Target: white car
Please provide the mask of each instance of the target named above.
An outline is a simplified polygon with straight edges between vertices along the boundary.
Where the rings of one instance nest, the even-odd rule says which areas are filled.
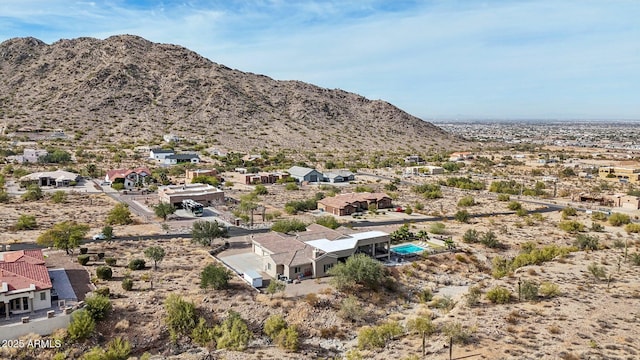
[[[105,240],[107,238],[105,234],[101,233],[100,233],[98,234],[97,234],[92,237],[94,241],[95,240]]]

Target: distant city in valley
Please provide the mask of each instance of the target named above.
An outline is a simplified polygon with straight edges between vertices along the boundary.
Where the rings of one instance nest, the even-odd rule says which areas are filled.
[[[431,122],[449,132],[473,141],[490,142],[496,141],[514,144],[521,143],[544,145],[602,148],[609,149],[619,149],[640,150],[640,120],[614,120],[610,121],[602,120],[466,120],[462,121],[443,120]]]

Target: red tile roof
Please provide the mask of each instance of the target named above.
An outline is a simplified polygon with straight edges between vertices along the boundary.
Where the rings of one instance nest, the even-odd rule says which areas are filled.
[[[133,173],[140,174],[144,172],[148,175],[151,175],[151,171],[148,168],[144,167],[138,167],[140,168],[132,169],[121,169],[109,170],[106,174],[109,180],[113,180],[119,178],[124,178],[130,174]]]
[[[32,284],[36,286],[36,290],[41,290],[53,288],[46,265],[41,264],[34,264],[23,261],[16,262],[0,262],[0,281],[7,284],[9,291],[29,289]]]
[[[43,254],[41,250],[33,249],[27,250],[14,251],[2,253],[2,261],[7,263],[20,262],[27,262],[33,264],[39,264],[43,265],[45,263]]]
[[[368,203],[374,200],[377,202],[385,198],[389,198],[389,196],[384,193],[349,193],[345,194],[337,195],[336,196],[324,198],[317,202],[324,205],[339,209],[351,204],[358,202],[366,202]]]

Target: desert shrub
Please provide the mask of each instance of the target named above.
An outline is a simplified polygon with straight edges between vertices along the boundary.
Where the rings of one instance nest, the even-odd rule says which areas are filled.
[[[432,234],[444,234],[445,232],[445,228],[446,228],[445,224],[444,224],[440,222],[436,222],[432,224],[431,223],[429,230]]]
[[[268,190],[265,185],[259,184],[257,185],[256,185],[254,189],[254,193],[257,195],[266,195],[268,194]]]
[[[231,277],[231,273],[224,266],[216,264],[208,264],[202,271],[200,275],[200,287],[204,289],[211,288],[218,290],[226,288]]]
[[[267,336],[273,340],[281,331],[287,327],[287,323],[281,315],[271,315],[265,322],[263,327],[263,331]]]
[[[497,196],[497,200],[502,202],[509,201],[510,201],[510,195],[508,194],[498,194]]]
[[[215,338],[215,333],[213,328],[207,325],[205,318],[200,317],[197,324],[191,333],[191,339],[197,344],[201,346],[206,346],[210,344]]]
[[[424,288],[424,289],[418,292],[417,296],[420,302],[422,303],[426,303],[432,300],[433,299],[433,295],[431,289],[429,288]]]
[[[467,223],[469,220],[471,216],[467,210],[460,210],[455,213],[454,218],[458,221],[462,223]]]
[[[74,341],[79,340],[85,339],[91,335],[95,328],[95,321],[87,310],[82,309],[76,311],[72,313],[71,317],[71,321],[67,331],[70,339]]]
[[[602,266],[598,266],[595,262],[588,265],[587,270],[594,276],[595,280],[599,280],[605,278],[606,276],[606,269]]]
[[[537,300],[538,297],[539,287],[535,282],[527,280],[521,282],[520,289],[520,294],[522,298],[522,299],[531,301],[532,300]]]
[[[592,220],[597,221],[607,221],[608,217],[606,213],[598,211],[596,211],[592,213]]]
[[[366,288],[376,290],[385,280],[385,269],[381,263],[364,254],[357,254],[350,257],[343,263],[339,263],[332,267],[327,273],[332,276],[331,281],[337,289],[342,290],[352,287],[356,285],[360,285]]]
[[[446,312],[448,312],[453,309],[456,303],[450,296],[445,296],[441,297],[434,298],[431,304],[432,307],[440,309]]]
[[[441,330],[444,335],[452,339],[454,343],[463,344],[468,344],[471,340],[473,333],[473,329],[465,329],[460,322],[448,322],[443,325]]]
[[[14,227],[16,231],[17,230],[30,230],[35,229],[38,227],[37,222],[35,217],[36,216],[23,214],[18,219]]]
[[[510,210],[514,211],[518,210],[522,208],[522,204],[519,202],[515,201],[511,201],[507,204],[507,208]]]
[[[412,188],[412,191],[418,194],[421,194],[424,198],[429,199],[434,199],[442,197],[442,192],[439,184],[423,184],[421,185],[417,185]]]
[[[296,183],[290,182],[285,185],[285,190],[292,191],[297,190],[299,189]]]
[[[324,226],[331,229],[336,229],[341,226],[340,225],[340,224],[334,216],[328,215],[327,215],[316,218],[315,222],[320,225]]]
[[[629,224],[631,220],[629,216],[629,215],[621,213],[614,213],[610,215],[608,219],[609,223],[613,226],[619,226],[627,224]]]
[[[122,280],[121,284],[122,288],[126,291],[131,291],[133,288],[133,281],[131,278],[127,277],[126,277]]]
[[[540,285],[539,290],[539,292],[543,297],[548,298],[559,296],[561,293],[558,285],[550,282],[544,282]]]
[[[300,220],[296,219],[286,219],[282,220],[279,220],[274,223],[271,229],[276,232],[285,233],[305,231],[307,225]]]
[[[574,246],[575,246],[580,250],[597,250],[599,245],[599,241],[598,237],[584,234],[578,234],[575,241],[574,242]]]
[[[229,315],[227,317],[220,325],[215,328],[215,333],[220,334],[217,340],[217,349],[226,349],[238,351],[243,351],[247,346],[252,336],[245,320],[240,315],[240,314],[234,311],[229,311]]]
[[[471,196],[464,196],[458,201],[457,206],[462,207],[467,207],[475,205],[475,199]]]
[[[179,336],[184,335],[190,335],[193,330],[196,326],[196,320],[195,305],[192,303],[184,300],[179,295],[173,294],[169,294],[164,303],[165,313],[165,322],[169,330],[172,341],[176,342]]]
[[[524,216],[528,215],[528,211],[524,208],[519,208],[521,209],[516,210],[515,214],[520,217],[524,217]]]
[[[625,225],[625,231],[628,233],[640,233],[640,224],[636,223],[630,223]]]
[[[604,231],[604,226],[602,224],[595,222],[593,222],[591,227],[591,231],[597,232],[601,232]]]
[[[86,266],[90,259],[90,256],[85,254],[84,255],[80,255],[77,257],[78,263],[79,263],[84,266],[85,264]]]
[[[102,320],[107,317],[108,313],[112,309],[112,305],[108,297],[100,295],[91,295],[85,298],[86,307],[85,307],[87,311],[91,316],[94,320],[98,321]]]
[[[640,253],[634,253],[629,255],[629,258],[632,264],[636,266],[640,266]]]
[[[498,304],[504,304],[510,302],[511,298],[511,292],[507,289],[501,286],[497,286],[486,292],[486,298],[493,303]]]
[[[358,299],[355,296],[351,295],[346,298],[342,300],[340,304],[340,308],[338,314],[341,318],[355,322],[362,320],[365,314],[364,310]]]
[[[559,228],[564,231],[571,233],[583,232],[585,227],[584,224],[578,221],[572,220],[564,220],[566,221],[561,221],[558,225]]]
[[[464,234],[462,238],[463,242],[468,243],[477,243],[479,240],[479,234],[477,230],[473,229],[468,229]]]
[[[310,293],[306,295],[305,295],[304,299],[310,306],[314,307],[319,303],[319,299],[316,293]]]
[[[300,342],[299,337],[299,333],[296,326],[292,326],[286,328],[279,332],[275,340],[279,347],[286,350],[291,351],[297,351],[299,347]]]
[[[110,296],[110,289],[108,286],[105,286],[98,288],[93,292],[97,295],[108,297]]]
[[[366,326],[360,329],[358,333],[358,347],[361,349],[370,349],[383,348],[389,341],[403,333],[403,329],[401,325],[395,321],[391,321],[377,326]]]
[[[104,280],[109,280],[112,278],[113,272],[112,274],[112,269],[108,266],[99,266],[96,270],[96,275],[99,279]]]
[[[107,257],[109,258],[105,258],[105,263],[109,266],[115,266],[117,262],[117,259],[112,257]]]
[[[145,268],[146,264],[145,260],[141,259],[134,259],[129,262],[128,267],[131,270],[142,270]]]
[[[491,230],[489,230],[482,235],[480,239],[480,242],[484,245],[490,248],[498,248],[502,247],[502,245],[497,239],[497,235]]]
[[[480,301],[480,300],[482,293],[481,289],[477,286],[472,286],[474,287],[471,287],[466,295],[466,302],[469,307],[471,307],[477,305]]]
[[[563,218],[566,218],[570,216],[575,216],[577,215],[577,211],[575,208],[571,207],[564,207],[561,213]]]

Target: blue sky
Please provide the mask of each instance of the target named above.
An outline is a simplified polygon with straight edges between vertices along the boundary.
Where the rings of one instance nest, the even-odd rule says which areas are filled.
[[[15,37],[33,36],[50,44],[58,40],[85,36],[103,39],[116,34],[136,34],[151,41],[184,46],[218,63],[244,71],[262,74],[281,80],[300,80],[328,88],[338,88],[374,99],[385,100],[414,115],[426,120],[459,118],[540,119],[640,119],[640,0],[537,0],[533,1],[383,0],[228,0],[140,1],[2,0],[0,4],[0,41]]]

